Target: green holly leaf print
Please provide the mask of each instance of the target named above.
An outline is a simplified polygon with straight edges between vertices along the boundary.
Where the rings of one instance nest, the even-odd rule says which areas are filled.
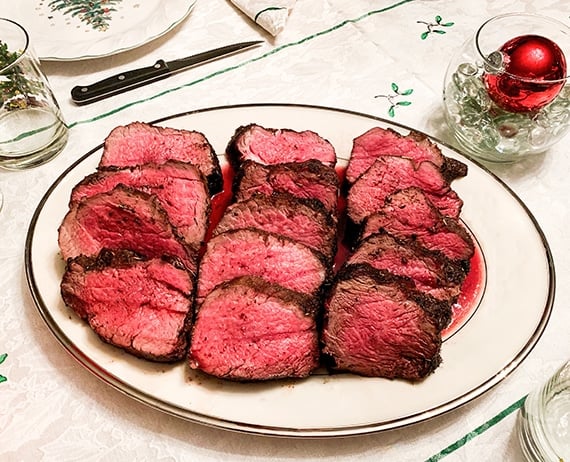
[[[391,117],[395,117],[395,111],[396,107],[401,106],[408,106],[412,104],[410,101],[396,101],[400,96],[404,96],[409,95],[413,93],[413,89],[407,89],[400,92],[399,85],[394,82],[392,82],[390,86],[393,93],[389,94],[380,94],[375,96],[375,98],[383,98],[387,100],[389,104],[388,115]]]
[[[2,364],[4,362],[8,355],[5,353],[1,355],[0,356],[0,364]],[[0,383],[6,382],[7,380],[6,376],[0,375]]]
[[[445,34],[446,32],[440,29],[434,28],[437,26],[446,27],[450,27],[454,25],[454,22],[450,22],[442,23],[442,17],[438,14],[435,18],[435,22],[430,22],[418,20],[417,23],[424,24],[428,29],[421,34],[421,39],[424,40],[432,33],[439,34]]]

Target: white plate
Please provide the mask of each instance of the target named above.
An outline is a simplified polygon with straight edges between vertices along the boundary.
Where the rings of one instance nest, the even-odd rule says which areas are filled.
[[[445,341],[442,348],[443,364],[422,383],[412,384],[403,381],[358,377],[350,374],[316,375],[306,379],[254,384],[241,384],[214,379],[189,370],[186,364],[162,365],[137,359],[101,342],[92,331],[63,305],[58,289],[64,266],[58,253],[57,229],[66,211],[71,187],[96,168],[101,152],[100,145],[67,169],[48,191],[36,210],[28,232],[25,259],[28,283],[40,313],[61,344],[84,366],[101,379],[135,399],[161,410],[186,419],[219,427],[261,434],[312,437],[353,435],[395,428],[422,421],[451,410],[477,397],[501,381],[519,365],[539,339],[550,316],[555,286],[553,261],[548,245],[536,221],[516,195],[487,170],[439,143],[444,155],[462,159],[470,167],[468,176],[456,181],[453,186],[464,201],[463,220],[475,235],[484,255],[487,278],[485,291],[478,309],[461,329]],[[374,126],[390,127],[406,134],[409,129],[368,115],[319,107],[292,105],[246,105],[207,109],[173,116],[157,122],[162,125],[202,131],[221,155],[236,127],[253,122],[272,128],[312,129],[331,141],[341,158],[348,158],[353,138]]]
[[[190,12],[197,0],[112,0],[103,5],[99,2],[95,2],[91,10],[79,12],[73,2],[62,0],[19,0],[10,2],[10,7],[3,14],[23,25],[30,35],[33,48],[40,59],[58,61],[86,59],[107,56],[135,48],[161,36],[169,31],[182,21]],[[101,7],[112,9],[107,13],[99,14]]]

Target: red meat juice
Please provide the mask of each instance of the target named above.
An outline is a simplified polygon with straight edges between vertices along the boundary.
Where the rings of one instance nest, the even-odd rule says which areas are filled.
[[[207,242],[211,237],[213,231],[221,219],[227,207],[232,201],[233,197],[232,192],[232,186],[234,178],[234,171],[230,164],[226,164],[222,166],[223,190],[212,197],[211,204],[211,210],[209,227],[206,233],[205,242]]]
[[[485,283],[485,267],[482,253],[475,240],[475,253],[470,261],[470,270],[463,284],[461,293],[457,301],[452,308],[453,314],[451,324],[441,333],[444,339],[448,338],[465,324],[477,308],[483,292]],[[212,197],[210,222],[205,241],[209,240],[214,229],[219,222],[227,207],[233,200],[232,187],[234,176],[233,168],[228,163],[222,166],[223,180],[223,190]],[[334,263],[334,271],[338,270],[346,260],[351,253],[344,240],[346,199],[343,195],[339,195],[338,204],[339,228],[338,237],[338,248]],[[346,167],[337,167],[336,171],[339,178],[339,184],[343,184],[345,176]]]
[[[475,252],[470,261],[470,270],[466,278],[463,283],[461,293],[457,301],[452,308],[453,314],[451,324],[442,332],[442,336],[445,340],[457,331],[466,323],[476,310],[482,297],[485,285],[485,266],[483,254],[480,248],[475,240]]]

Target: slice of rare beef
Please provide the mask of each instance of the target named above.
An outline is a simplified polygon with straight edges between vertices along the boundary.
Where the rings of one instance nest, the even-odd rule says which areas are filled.
[[[346,178],[349,183],[354,183],[374,162],[380,156],[397,156],[409,158],[419,164],[424,161],[430,161],[438,167],[442,166],[444,162],[444,157],[440,149],[427,138],[416,132],[411,132],[405,136],[390,128],[373,127],[353,140],[353,145],[350,158],[346,172]]]
[[[318,365],[319,351],[316,321],[318,306],[314,298],[287,289],[254,276],[244,276],[220,284],[207,296],[197,312],[192,332],[189,360],[191,367],[221,378],[243,381],[267,380],[288,377],[307,377]]]
[[[177,161],[168,161],[163,164],[147,164],[115,170],[99,171],[88,176],[75,186],[72,191],[70,205],[83,199],[102,192],[108,192],[120,183],[150,194],[156,194],[170,221],[184,238],[187,244],[194,248],[199,248],[203,242],[208,227],[211,207],[211,201],[205,180],[197,168],[190,164]]]
[[[466,261],[470,260],[474,253],[474,243],[470,235],[460,221],[450,217],[443,216],[424,193],[418,188],[408,188],[390,195],[386,200],[384,205],[380,211],[368,217],[364,225],[362,234],[363,238],[382,229],[399,238],[412,238],[428,249],[439,251],[452,260],[461,260]]]
[[[61,284],[61,292],[64,303],[85,320],[97,335],[107,343],[123,349],[136,356],[151,360],[168,362],[183,359],[187,353],[189,322],[191,313],[193,281],[191,276],[178,261],[157,258],[146,260],[129,251],[113,252],[104,250],[96,257],[81,256],[68,260]]]
[[[118,250],[122,249],[134,251],[149,258],[157,258],[167,256],[179,258],[190,272],[195,273],[198,249],[190,248],[172,225],[156,196],[119,184],[109,192],[99,193],[74,203],[64,218],[59,228],[58,242],[61,253],[64,260],[82,255],[95,256],[103,249]]]
[[[266,128],[254,123],[237,128],[227,147],[226,151],[233,166],[237,169],[245,159],[268,165],[289,162],[302,162],[310,160],[317,160],[333,168],[336,164],[336,153],[331,143],[313,131],[307,130],[300,132],[289,129]]]
[[[257,193],[248,199],[231,204],[226,210],[220,221],[212,233],[216,235],[232,229],[255,228],[285,236],[302,243],[321,253],[329,260],[333,258],[336,251],[337,241],[337,230],[336,221],[319,200],[301,199],[287,193],[275,193],[268,195]]]
[[[408,379],[414,381],[421,380],[435,370],[440,363],[442,313],[447,317],[448,305],[414,292],[412,281],[377,270],[369,265],[349,265],[339,272],[325,307],[325,323],[322,336],[324,354],[333,369],[367,376]]]
[[[398,156],[408,158],[418,164],[424,161],[433,162],[442,172],[445,179],[449,181],[467,174],[467,166],[461,162],[443,155],[439,147],[430,140],[426,135],[413,131],[406,135],[402,135],[394,130],[389,128],[374,127],[353,140],[353,145],[350,160],[347,166],[346,177],[349,184],[354,183],[374,162],[380,156]]]
[[[384,270],[396,275],[408,277],[413,281],[417,290],[451,304],[455,303],[461,291],[461,286],[466,276],[466,270],[459,262],[448,259],[440,252],[428,250],[412,239],[398,239],[384,231],[370,236],[360,242],[356,250],[347,260],[347,264],[368,264],[379,270]]]
[[[134,122],[127,125],[115,127],[105,139],[103,152],[98,169],[121,168],[150,163],[160,164],[170,160],[176,160],[193,164],[197,167],[207,180],[210,193],[214,194],[221,191],[223,184],[220,164],[213,148],[202,132],[165,127],[161,127],[139,122]]]
[[[300,198],[318,200],[336,217],[339,192],[339,178],[334,168],[327,166],[316,160],[311,160],[304,162],[292,162],[270,165],[265,165],[252,161],[246,160],[241,165],[234,178],[233,193],[237,201],[246,200],[254,194],[259,193],[270,195],[275,192],[286,192]]]
[[[350,187],[347,197],[347,212],[350,219],[356,224],[360,224],[370,215],[380,210],[387,196],[401,189],[412,187],[419,187],[441,211],[444,215],[458,217],[462,206],[462,201],[450,187],[449,183],[444,179],[439,169],[433,163],[425,161],[416,166],[410,159],[394,156],[384,156],[378,158],[368,170],[360,176],[356,182]]]
[[[201,260],[197,288],[197,306],[199,306],[205,297],[219,284],[237,277],[249,275],[261,277],[271,283],[275,283],[292,290],[314,296],[320,296],[325,282],[329,279],[329,269],[321,255],[305,245],[287,238],[257,229],[248,228],[228,231],[214,237],[208,241],[205,252]]]

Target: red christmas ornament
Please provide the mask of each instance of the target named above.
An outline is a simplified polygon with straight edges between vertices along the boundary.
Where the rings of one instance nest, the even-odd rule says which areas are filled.
[[[544,37],[536,35],[526,35],[512,38],[499,49],[503,59],[502,68],[495,73],[487,72],[484,76],[484,81],[490,98],[499,106],[508,111],[515,112],[532,112],[537,111],[552,101],[558,94],[564,85],[563,80],[566,76],[566,59],[560,47],[552,41]]]

